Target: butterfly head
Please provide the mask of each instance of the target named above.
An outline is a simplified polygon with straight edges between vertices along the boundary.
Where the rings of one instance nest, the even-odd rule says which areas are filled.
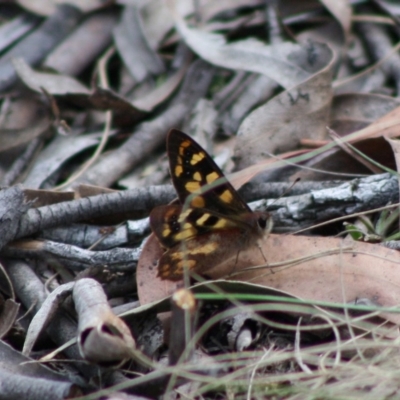
[[[270,214],[266,212],[256,211],[251,214],[250,213],[251,219],[251,224],[254,230],[258,237],[258,238],[267,236],[272,230],[273,224],[273,222]]]

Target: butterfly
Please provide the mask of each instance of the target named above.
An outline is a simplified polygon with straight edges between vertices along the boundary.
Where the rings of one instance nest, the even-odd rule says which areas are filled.
[[[183,276],[185,269],[201,275],[213,267],[235,256],[240,252],[258,243],[271,230],[271,218],[267,212],[253,212],[225,177],[223,173],[206,151],[188,135],[180,131],[173,129],[167,135],[167,150],[172,181],[178,195],[180,204],[172,204],[155,207],[150,214],[150,223],[152,230],[160,243],[166,250],[158,262],[158,276],[162,279],[174,281],[180,280]]]

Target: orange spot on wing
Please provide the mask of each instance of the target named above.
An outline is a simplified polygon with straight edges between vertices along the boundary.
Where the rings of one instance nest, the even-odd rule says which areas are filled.
[[[220,177],[217,172],[216,173],[215,171],[211,173],[206,176],[206,180],[209,184],[213,182],[219,178]]]
[[[177,165],[175,168],[175,175],[176,177],[180,177],[183,172],[183,169],[181,165]]]
[[[202,180],[202,176],[199,172],[195,172],[193,175],[193,179],[196,181],[197,181],[201,182]]]
[[[203,160],[206,156],[204,152],[198,152],[200,153],[193,154],[192,159],[191,157],[190,163],[191,165],[195,165],[199,162]]]
[[[231,191],[227,189],[219,196],[221,200],[225,202],[226,203],[230,203],[232,201],[233,197]]]
[[[193,193],[199,191],[201,187],[200,183],[195,181],[190,181],[185,184],[185,188],[188,192]]]
[[[206,204],[205,205],[205,200],[200,196],[196,196],[190,203],[190,205],[195,208],[204,208]]]

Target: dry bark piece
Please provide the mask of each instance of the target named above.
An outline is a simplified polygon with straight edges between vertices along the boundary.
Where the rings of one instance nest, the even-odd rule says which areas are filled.
[[[90,224],[105,225],[125,224],[128,219],[128,224],[129,236],[132,234],[131,229],[142,232],[148,230],[144,225],[142,221],[146,220],[148,213],[139,212],[139,210],[131,212],[127,210],[125,211],[119,212],[95,218],[89,218]],[[117,190],[91,185],[80,185],[74,190],[76,199],[94,196],[101,194],[113,193],[118,192]],[[161,191],[156,191],[163,197],[165,196],[172,199],[174,195],[174,191],[171,184],[171,186],[158,187]],[[146,218],[138,220],[138,218],[142,218],[146,214]],[[137,220],[132,222],[132,228],[130,225],[132,220]],[[123,191],[119,193],[125,193]],[[152,190],[150,186],[150,191]]]
[[[346,43],[350,31],[351,25],[352,9],[349,3],[345,0],[322,0],[321,2],[331,13],[337,20],[340,24],[342,28],[344,33],[345,41]]]
[[[43,284],[31,268],[24,262],[16,260],[4,260],[4,266],[9,276],[13,286],[16,296],[26,309],[33,307],[33,310],[38,310],[46,298],[47,296],[46,291]]]
[[[132,237],[138,240],[143,237],[148,230],[148,221],[147,223],[147,230],[145,226],[140,230],[140,225],[136,225],[137,231],[135,233],[134,226],[130,227],[126,225],[117,227],[111,226],[104,226],[79,224],[75,224],[65,227],[61,227],[45,230],[39,234],[39,238],[55,242],[73,245],[85,249],[95,245],[94,250],[105,250],[128,244]]]
[[[39,363],[35,362],[31,359],[22,355],[4,342],[0,340],[0,379],[1,383],[0,390],[0,398],[9,399],[30,399],[34,400],[53,399],[64,399],[82,395],[81,391],[77,386],[73,384],[63,375],[59,374]]]
[[[11,240],[11,237],[16,235],[20,219],[30,207],[29,204],[25,203],[22,187],[19,185],[10,188],[4,189],[0,191],[0,208],[1,212],[0,221],[0,249]]]
[[[247,350],[251,345],[255,341],[259,335],[260,331],[260,325],[256,316],[254,312],[242,312],[239,311],[236,315],[231,318],[221,321],[221,324],[228,324],[230,327],[227,337],[228,345],[232,351],[240,351]]]
[[[26,170],[27,166],[31,163],[34,156],[42,144],[42,138],[34,138],[26,147],[22,154],[14,161],[8,170],[4,175],[1,181],[1,186],[10,186],[17,181],[20,177],[23,171]]]
[[[0,145],[1,152],[24,145],[29,145],[30,142],[36,138],[45,136],[51,125],[51,119],[48,111],[44,109],[43,105],[31,94],[27,97],[24,91],[23,95],[11,102],[9,107],[5,110],[6,112],[2,116],[1,132],[2,138]]]
[[[127,325],[118,317],[114,314],[108,304],[106,296],[100,284],[92,279],[85,278],[77,281],[74,287],[73,295],[79,323],[78,328],[78,343],[80,352],[85,359],[101,365],[113,365],[120,364],[133,357],[133,352],[135,348],[135,342]]]
[[[118,248],[114,248],[109,250],[97,251],[86,250],[79,247],[57,242],[32,240],[22,240],[12,242],[7,248],[3,250],[3,254],[9,257],[36,257],[46,259],[47,256],[52,255],[65,262],[68,262],[71,269],[81,271],[85,269],[89,266],[97,266],[101,268],[106,264],[112,271],[133,271],[140,254],[140,249]]]
[[[0,50],[3,51],[10,45],[18,40],[23,36],[36,27],[41,21],[40,17],[27,13],[21,13],[10,21],[8,22],[3,22],[3,23],[0,29]]]
[[[7,299],[1,306],[0,315],[0,339],[4,337],[7,334],[14,324],[17,318],[20,305],[11,299]]]
[[[112,90],[96,87],[93,91],[88,94],[86,93],[67,93],[61,96],[60,97],[81,107],[86,108],[100,110],[110,110],[114,111],[115,123],[117,125],[130,127],[134,124],[137,123],[147,116],[148,112],[137,107],[134,102],[130,102],[123,97],[113,92]]]
[[[22,57],[20,58],[15,57],[12,61],[15,70],[22,81],[31,89],[39,93],[43,93],[42,87],[49,93],[53,95],[61,95],[69,93],[82,93],[88,95],[89,91],[84,85],[77,80],[69,76],[55,73],[38,72],[31,68],[27,62]]]
[[[88,89],[78,81],[70,76],[52,73],[38,72],[33,70],[22,58],[13,59],[13,64],[19,76],[28,87],[41,94],[44,90],[60,99],[73,103],[79,107],[100,110],[114,110],[114,115],[115,123],[122,126],[131,125],[138,122],[147,115],[147,111],[140,109],[132,103],[110,90],[98,87],[93,90]]]
[[[374,61],[382,59],[388,55],[392,49],[391,33],[386,26],[380,24],[364,22],[357,24],[357,30],[361,33],[363,41],[365,41],[368,48],[368,52],[373,55]],[[400,57],[396,51],[388,59],[381,63],[380,68],[385,73],[386,77],[393,79],[395,83],[397,94],[399,97],[400,89],[400,75],[399,71],[400,63]],[[366,13],[371,12],[371,8],[368,6],[361,6],[360,10]]]
[[[40,189],[44,182],[51,177],[54,173],[58,171],[65,162],[74,156],[87,149],[97,144],[100,136],[99,134],[91,134],[89,135],[71,137],[73,136],[56,136],[51,142],[39,155],[34,166],[24,180],[24,186],[33,189]]]
[[[277,82],[285,88],[290,88],[308,79],[310,75],[303,64],[306,60],[307,52],[303,50],[301,46],[288,42],[279,44],[279,46],[268,46],[261,42],[254,39],[250,39],[227,44],[223,36],[218,34],[210,33],[193,28],[189,28],[181,18],[176,15],[176,27],[189,47],[204,59],[213,64],[226,68],[243,70],[260,73],[269,77]],[[296,64],[292,61],[296,58]]]
[[[112,193],[117,191],[106,187],[98,186],[81,184],[74,191],[76,195],[76,198],[83,198],[97,195],[107,193]]]
[[[116,24],[118,14],[109,9],[92,14],[87,18],[56,48],[48,55],[43,64],[45,67],[50,68],[62,74],[76,76],[80,73],[111,43],[112,37],[112,29]]]
[[[37,0],[33,2],[29,0],[18,0],[17,2],[20,6],[25,8],[36,14],[46,16],[52,15],[57,9],[60,5],[66,3],[62,0]],[[88,13],[97,9],[102,8],[112,2],[108,0],[86,0],[83,2],[80,0],[69,0],[68,3],[78,8],[83,12]]]
[[[74,195],[73,192],[58,192],[50,190],[25,189],[23,190],[24,194],[25,200],[30,203],[32,207],[42,207],[47,205],[56,204],[65,201],[70,201],[74,199]]]
[[[0,91],[7,89],[16,81],[17,76],[12,63],[13,59],[21,57],[30,65],[36,65],[75,27],[78,22],[81,15],[80,11],[76,8],[68,4],[64,4],[57,7],[56,11],[48,19],[43,22],[41,26],[28,36],[22,40],[8,52],[0,58]]]
[[[70,282],[60,286],[50,293],[41,305],[31,322],[26,336],[23,348],[22,353],[27,356],[31,353],[32,349],[40,334],[44,331],[63,302],[72,292],[75,282]]]
[[[169,108],[153,120],[138,125],[132,135],[121,147],[106,155],[100,158],[98,162],[86,171],[87,172],[75,181],[74,186],[84,183],[87,184],[109,186],[139,163],[152,151],[156,149],[164,142],[167,131],[165,127],[179,126],[198,99],[204,96],[207,90],[214,72],[212,68],[201,60],[198,60],[191,65],[186,75],[180,91],[173,101]]]
[[[318,190],[332,188],[343,184],[343,180],[327,180],[325,181],[299,181],[294,184],[291,182],[269,182],[261,183],[249,182],[239,190],[240,195],[248,202],[255,201],[261,199],[279,199],[283,193],[287,196],[293,196],[306,194]]]
[[[138,7],[126,6],[122,14],[121,21],[114,30],[114,40],[121,56],[130,73],[136,82],[140,82],[152,75],[158,75],[164,71],[164,65],[159,55],[150,48],[142,28],[142,22],[140,13]]]
[[[271,79],[263,75],[258,76],[254,75],[249,78],[255,78],[246,84],[244,90],[231,107],[222,117],[222,124],[225,134],[236,134],[241,122],[251,109],[265,101],[272,95],[277,88],[278,84]]]
[[[138,108],[138,109],[150,112],[157,106],[167,100],[170,96],[178,87],[184,78],[191,61],[192,55],[188,50],[186,57],[182,64],[181,68],[169,75],[166,81],[160,85],[156,87],[151,91],[145,94],[138,97],[135,96],[131,103],[133,106]]]
[[[16,295],[27,309],[39,310],[47,295],[44,285],[30,267],[25,262],[18,260],[12,260],[8,259],[4,261],[4,265],[11,279]],[[52,318],[46,330],[53,342],[61,346],[72,339],[76,338],[76,324],[71,320],[70,316],[66,316],[60,308]],[[97,367],[77,362],[76,367],[86,378],[91,379],[98,376],[98,369]],[[80,361],[81,357],[77,346],[72,346],[64,349],[64,352],[69,358]]]

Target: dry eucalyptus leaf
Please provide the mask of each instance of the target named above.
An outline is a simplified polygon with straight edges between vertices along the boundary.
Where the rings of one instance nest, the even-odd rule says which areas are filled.
[[[11,299],[7,299],[2,305],[0,312],[0,339],[2,339],[10,330],[14,325],[18,316],[18,312],[19,310],[20,304]]]
[[[156,0],[149,0],[151,1],[146,1],[144,7],[141,8],[141,12],[143,21],[145,35],[151,47],[156,49],[167,34],[174,26],[174,22],[167,2]],[[187,15],[193,12],[193,3],[186,0],[174,0],[174,5],[179,11],[179,15]],[[136,5],[137,1],[122,0],[127,4]]]
[[[136,82],[140,82],[150,76],[159,74],[164,72],[164,66],[161,57],[149,46],[142,28],[141,16],[137,7],[128,7],[123,10],[121,21],[114,30],[114,40],[119,53],[133,78]]]
[[[45,16],[51,15],[55,12],[57,5],[63,4],[66,2],[62,0],[37,0],[33,1],[27,0],[18,0],[17,3],[22,7],[34,13]],[[69,0],[68,3],[75,6],[84,12],[90,12],[104,6],[104,0],[87,0],[83,1],[79,0]]]
[[[303,31],[298,35],[296,37],[297,41],[300,43],[306,44],[310,42],[324,43],[328,45],[336,55],[335,70],[340,62],[339,58],[343,51],[342,50],[346,39],[340,26],[333,19],[330,23],[322,24],[311,25],[309,29]]]
[[[339,303],[353,302],[360,298],[369,299],[373,304],[383,307],[393,307],[400,304],[400,295],[398,289],[400,282],[398,252],[375,244],[356,242],[347,242],[340,239],[321,237],[309,237],[271,234],[262,244],[263,251],[267,258],[267,266],[257,269],[246,269],[253,266],[264,265],[265,261],[259,249],[255,247],[240,253],[236,263],[236,256],[224,263],[206,272],[213,279],[230,279],[252,283],[283,291],[301,299]],[[158,278],[156,264],[163,250],[155,250],[158,243],[148,240],[138,267],[138,290],[141,303],[145,304],[172,294],[179,286],[179,282],[162,281]],[[400,323],[400,314],[384,312],[380,314],[394,323]]]
[[[0,146],[0,152],[30,143],[34,139],[45,134],[51,126],[51,119],[49,111],[43,105],[36,96],[33,96],[31,91],[27,91],[26,95],[12,100],[7,104],[3,104],[0,117],[1,121],[0,133],[1,137]]]
[[[21,58],[13,59],[13,64],[19,76],[28,87],[37,92],[42,93],[42,87],[49,93],[54,95],[58,95],[70,93],[79,93],[90,94],[89,90],[77,80],[71,77],[54,73],[48,73],[36,72]]]
[[[262,248],[268,259],[268,266],[259,269],[247,270],[250,266],[263,265],[265,262],[258,248],[254,248],[240,255],[236,266],[234,259],[208,273],[214,280],[231,275],[231,279],[255,283],[282,290],[302,299],[340,303],[354,302],[361,298],[370,300],[373,305],[384,307],[394,307],[400,305],[400,295],[398,289],[400,282],[398,252],[384,247],[379,244],[345,241],[341,239],[322,237],[308,237],[288,235],[270,235],[264,242]],[[395,323],[400,323],[400,314],[383,312],[379,314]]]
[[[162,1],[158,0],[147,0],[142,3],[141,12],[146,36],[152,48],[156,48],[168,33],[174,26],[174,21],[170,6],[181,16],[187,16],[193,14],[195,10],[195,3],[185,0]],[[207,21],[211,19],[216,15],[222,12],[229,10],[239,9],[243,7],[263,6],[263,0],[222,0],[218,1],[210,0],[201,0],[200,7],[201,17],[203,21]],[[141,7],[136,0],[119,0],[120,3]]]
[[[44,182],[54,173],[60,168],[63,163],[80,152],[88,148],[97,144],[100,136],[99,134],[90,134],[92,135],[78,136],[58,136],[41,152],[34,166],[25,179],[24,184],[26,187],[39,189]]]
[[[162,84],[151,91],[145,95],[135,99],[131,102],[133,106],[141,110],[150,112],[157,106],[164,101],[168,99],[177,88],[182,81],[189,66],[189,62],[182,65],[184,66],[168,77],[166,81]]]
[[[281,43],[278,45],[267,45],[254,39],[249,39],[227,44],[223,36],[218,34],[208,32],[193,28],[189,28],[182,19],[176,18],[177,29],[189,47],[207,61],[218,66],[231,69],[236,69],[260,73],[265,75],[276,81],[285,88],[290,88],[308,79],[311,75],[302,64],[306,59],[308,50],[299,45],[288,42]],[[320,60],[315,60],[317,64]],[[329,58],[333,58],[330,54]]]
[[[385,115],[371,123],[368,127],[364,129],[357,134],[353,134],[355,138],[352,138],[354,142],[369,138],[380,137],[388,137],[392,138],[400,136],[400,106],[394,109]]]
[[[25,356],[4,341],[0,341],[0,362],[1,392],[2,398],[10,400],[17,399],[44,400],[42,399],[62,400],[68,398],[74,398],[82,394],[81,390],[74,384],[66,374],[58,373],[44,365]]]
[[[114,114],[113,122],[117,125],[130,126],[144,118],[147,114],[146,110],[142,110],[136,107],[136,105],[127,100],[123,97],[117,94],[111,90],[97,87],[89,93],[67,93],[60,97],[65,99],[66,101],[71,102],[80,107],[99,110],[112,110]]]
[[[22,354],[29,355],[33,347],[39,336],[50,322],[52,318],[59,308],[61,303],[65,300],[65,298],[71,294],[75,282],[71,282],[59,286],[59,287],[49,294],[32,320],[29,326],[26,336],[23,349]]]
[[[107,9],[103,11],[93,13],[82,21],[80,25],[46,57],[42,64],[46,68],[67,75],[78,76],[87,68],[91,66],[96,59],[106,48],[112,42],[112,30],[116,24],[119,14],[116,10],[111,10]]]
[[[337,133],[341,135],[353,132],[357,130],[361,129],[392,111],[396,107],[400,106],[400,100],[392,97],[377,94],[357,93],[351,93],[347,94],[337,95],[333,98],[331,113],[331,120],[330,127]]]
[[[400,136],[400,105],[381,117],[374,120],[369,126],[345,136],[342,140],[347,141],[352,144],[363,153],[378,162],[392,169],[395,169],[393,155],[392,151],[386,139],[387,138],[394,138]],[[317,163],[313,163],[313,167],[328,171],[360,173],[368,173],[369,171],[364,168],[359,169],[360,163],[342,151],[333,150],[324,154],[324,157],[319,159]],[[313,174],[307,173],[301,173],[302,177],[312,178]],[[389,100],[388,105],[392,104]]]
[[[320,0],[324,5],[338,21],[343,29],[344,35],[347,38],[349,34],[351,25],[352,9],[349,2],[346,0]]]
[[[107,299],[102,287],[97,281],[88,278],[84,278],[77,281],[74,287],[73,293],[73,297],[78,316],[78,343],[81,356],[92,362],[108,365],[113,364],[118,364],[132,357],[132,353],[135,348],[135,342],[127,325],[118,317],[113,312],[108,304]]]
[[[387,142],[390,144],[391,148],[392,149],[396,164],[396,171],[399,172],[400,170],[400,141],[397,137],[397,139],[391,139],[386,137]]]
[[[369,125],[372,127],[375,122],[380,118],[387,118],[387,115],[399,106],[399,100],[386,96],[374,94],[348,94],[338,95],[333,98],[331,114],[331,121],[329,125],[334,132],[346,139],[345,135],[364,128]],[[341,148],[337,147],[307,161],[307,167],[311,167],[315,170],[304,169],[296,172],[296,176],[304,180],[313,180],[330,179],[331,175],[326,174],[322,171],[335,171],[336,173],[355,174],[368,174],[370,171],[360,162]],[[390,168],[394,168],[392,151],[386,140],[376,135],[375,139],[361,136],[361,140],[354,141],[353,145],[365,155]],[[319,142],[320,146],[325,142]]]
[[[279,153],[297,148],[301,139],[306,138],[321,139],[325,137],[328,122],[332,96],[331,85],[332,76],[333,54],[326,48],[319,61],[324,67],[308,79],[289,90],[283,92],[259,107],[246,117],[239,127],[235,153],[237,169],[242,169],[248,166],[266,158],[268,154]]]
[[[152,233],[143,247],[137,267],[136,275],[138,295],[141,305],[143,305],[161,299],[170,295],[182,286],[182,282],[173,282],[166,280],[162,280],[157,277],[157,267],[158,261],[163,253],[164,252],[154,234]]]
[[[8,47],[20,39],[26,34],[32,31],[41,21],[40,17],[32,15],[23,14],[18,16],[7,22],[4,20],[0,29],[0,51],[4,51]]]
[[[32,125],[17,129],[0,129],[1,138],[0,145],[0,152],[14,148],[19,147],[17,146],[25,145],[34,139],[39,137],[47,132],[51,125],[51,121],[49,116],[45,115],[42,116],[38,115],[37,120],[32,123]]]

